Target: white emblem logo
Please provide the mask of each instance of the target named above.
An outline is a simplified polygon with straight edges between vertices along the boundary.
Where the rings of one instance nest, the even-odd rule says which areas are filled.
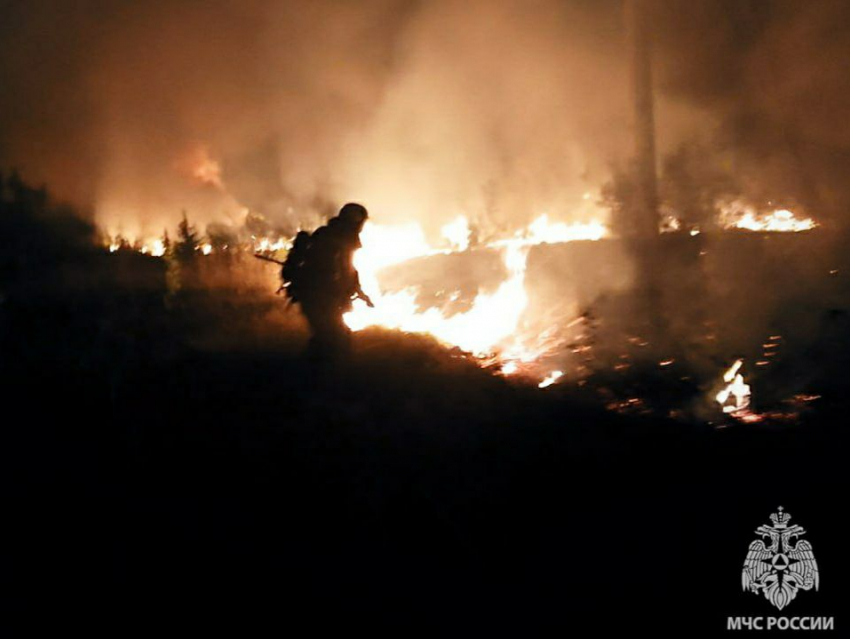
[[[761,591],[768,600],[780,610],[796,597],[798,590],[819,589],[819,574],[817,564],[813,554],[811,545],[807,540],[799,539],[792,546],[792,538],[800,537],[806,532],[801,526],[788,524],[791,517],[780,505],[778,512],[770,515],[771,525],[761,525],[754,531],[763,538],[751,543],[742,571],[742,584],[744,591],[750,591],[757,594]],[[765,538],[769,538],[769,545],[765,546]]]

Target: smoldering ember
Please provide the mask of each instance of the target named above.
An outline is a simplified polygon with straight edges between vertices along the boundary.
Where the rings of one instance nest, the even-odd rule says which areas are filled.
[[[646,631],[653,636],[716,636],[760,615],[831,618],[843,628],[843,518],[850,353],[850,6],[842,0],[245,0],[9,2],[0,3],[0,356],[11,495],[5,563],[11,568],[11,604],[31,628],[59,622],[65,629],[215,629],[404,634],[425,627],[450,636],[506,631],[526,636]],[[761,526],[774,513],[791,513],[809,541],[781,546]],[[754,598],[753,548],[789,608],[776,611],[769,594]]]

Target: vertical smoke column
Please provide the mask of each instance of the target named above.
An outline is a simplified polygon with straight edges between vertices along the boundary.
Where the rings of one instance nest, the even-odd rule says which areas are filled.
[[[626,0],[625,9],[631,56],[631,72],[634,107],[635,159],[634,165],[635,192],[631,214],[635,217],[630,225],[634,235],[631,240],[637,265],[637,277],[636,288],[639,316],[654,339],[660,339],[664,334],[661,306],[661,287],[659,279],[661,268],[657,180],[656,173],[656,153],[652,74],[652,50],[647,0]]]
[[[658,235],[659,222],[658,215],[658,197],[656,171],[656,154],[654,112],[652,78],[652,54],[646,6],[647,0],[627,0],[625,9],[630,36],[630,42],[634,107],[635,147],[636,173],[638,194],[635,214],[638,218],[634,226],[641,239],[650,240]]]

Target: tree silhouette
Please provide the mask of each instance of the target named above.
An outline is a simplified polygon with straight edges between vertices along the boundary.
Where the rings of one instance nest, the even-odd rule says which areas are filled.
[[[200,237],[195,226],[189,223],[185,209],[182,213],[182,219],[178,226],[177,240],[174,247],[174,256],[181,264],[186,265],[191,264],[196,259],[200,244]]]

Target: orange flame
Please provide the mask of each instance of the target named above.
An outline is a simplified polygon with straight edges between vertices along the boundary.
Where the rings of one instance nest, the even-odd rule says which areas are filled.
[[[415,288],[389,293],[382,293],[377,280],[377,271],[381,268],[419,256],[443,252],[429,247],[421,227],[414,223],[403,226],[384,226],[368,223],[361,236],[363,247],[355,254],[354,263],[360,274],[362,286],[376,304],[372,309],[360,301],[355,301],[353,310],[344,317],[346,323],[354,332],[370,326],[380,326],[416,333],[428,333],[445,343],[462,349],[480,357],[499,351],[504,353],[502,360],[508,363],[513,360],[531,361],[541,354],[523,349],[521,336],[515,335],[520,319],[529,302],[525,289],[526,260],[531,245],[579,240],[597,240],[607,235],[607,228],[599,222],[583,224],[550,223],[547,216],[542,215],[514,237],[493,242],[490,247],[500,249],[508,276],[494,293],[479,292],[469,311],[447,316],[438,308],[417,309]],[[466,248],[469,235],[465,217],[443,228],[443,234],[456,246]],[[517,370],[515,365],[506,367],[505,375]]]
[[[798,219],[793,212],[787,209],[776,209],[768,213],[762,213],[755,208],[739,200],[723,204],[720,208],[720,220],[723,227],[729,229],[738,229],[763,232],[798,232],[812,230],[819,225],[811,218]]]
[[[740,371],[744,360],[739,359],[724,373],[723,380],[726,385],[714,398],[720,405],[724,413],[743,421],[758,421],[759,416],[748,409],[751,403],[752,393],[750,385],[746,384]]]

